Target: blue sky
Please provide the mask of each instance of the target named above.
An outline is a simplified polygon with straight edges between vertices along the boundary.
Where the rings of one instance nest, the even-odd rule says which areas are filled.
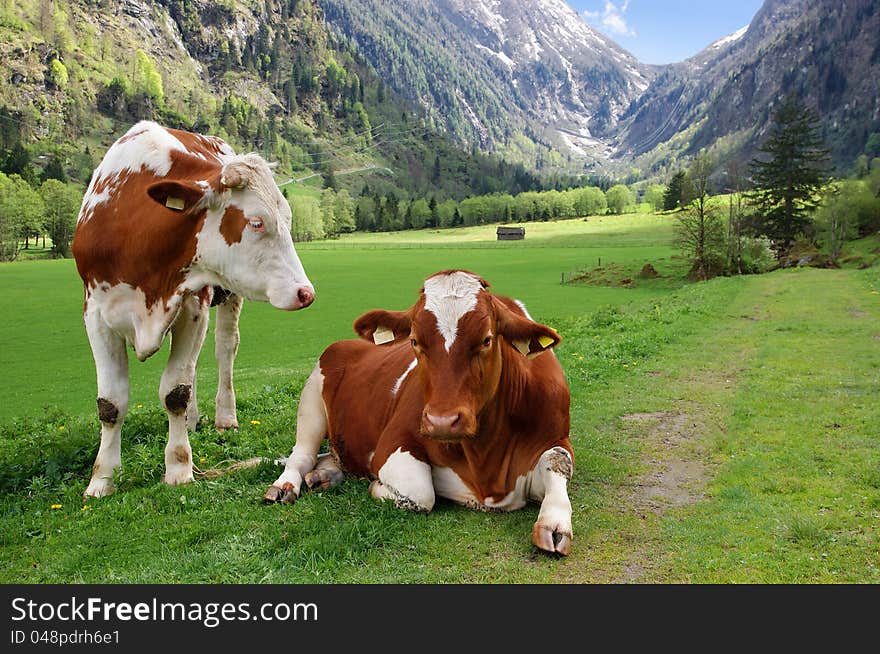
[[[620,44],[644,63],[661,64],[677,62],[697,53],[714,41],[735,31],[748,24],[764,0],[568,0],[568,4],[578,11],[590,25]]]

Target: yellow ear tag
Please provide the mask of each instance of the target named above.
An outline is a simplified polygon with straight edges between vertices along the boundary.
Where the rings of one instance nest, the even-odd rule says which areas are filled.
[[[179,211],[184,209],[185,203],[182,198],[176,198],[170,196],[166,198],[166,207],[175,210]]]
[[[373,337],[374,343],[377,345],[381,345],[390,342],[394,340],[394,335],[393,331],[387,328],[379,326],[374,332]]]
[[[541,336],[538,340],[542,348],[546,348],[550,346],[555,340],[547,336]]]
[[[530,348],[529,345],[529,341],[523,340],[517,340],[512,342],[513,344],[519,352],[525,356],[528,356]]]

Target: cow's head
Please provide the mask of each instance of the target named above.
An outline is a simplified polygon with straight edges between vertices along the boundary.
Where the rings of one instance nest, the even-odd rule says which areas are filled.
[[[265,301],[280,309],[295,310],[306,307],[314,301],[314,289],[306,274],[294,247],[290,231],[291,221],[290,207],[276,185],[269,166],[263,158],[256,154],[234,155],[217,171],[204,180],[188,181],[166,179],[152,184],[148,189],[149,196],[158,203],[193,219],[205,215],[205,222],[197,236],[198,246],[191,268],[194,273],[204,275],[206,283],[222,286],[252,300]]]
[[[408,339],[414,351],[425,400],[420,429],[423,436],[444,441],[458,441],[478,435],[480,415],[497,393],[505,361],[518,364],[517,357],[535,357],[556,346],[562,339],[552,328],[535,322],[519,307],[490,293],[486,281],[468,271],[444,271],[427,278],[417,303],[405,312],[372,311],[361,316],[353,326],[362,339],[373,340],[376,335],[393,333],[395,340]]]

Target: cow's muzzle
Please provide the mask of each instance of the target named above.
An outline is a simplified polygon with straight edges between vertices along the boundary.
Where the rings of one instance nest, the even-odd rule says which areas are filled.
[[[305,308],[311,305],[315,299],[315,292],[314,287],[310,285],[299,285],[283,292],[273,292],[271,289],[268,294],[269,301],[275,307],[284,310],[293,311]]]
[[[436,440],[456,442],[474,436],[476,432],[476,422],[471,411],[460,409],[449,411],[434,411],[431,407],[427,407],[423,410],[420,430],[423,436]]]

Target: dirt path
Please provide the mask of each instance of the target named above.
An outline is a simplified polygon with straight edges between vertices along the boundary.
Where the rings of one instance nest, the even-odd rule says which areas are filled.
[[[752,497],[750,487],[766,488],[756,515],[766,511],[775,531],[762,530],[749,537],[749,513],[743,514],[741,534],[736,520],[729,541],[752,538],[754,557],[790,557],[803,555],[808,565],[827,559],[827,543],[849,538],[872,543],[877,539],[859,525],[879,514],[853,510],[852,515],[841,515],[841,522],[855,522],[857,527],[825,540],[824,530],[831,531],[828,507],[845,495],[843,490],[814,489],[797,477],[789,481],[786,465],[802,465],[822,483],[821,465],[831,466],[820,423],[834,426],[834,437],[842,438],[841,423],[851,420],[854,443],[863,446],[865,415],[878,413],[873,404],[859,404],[845,395],[863,387],[859,378],[878,378],[877,361],[864,357],[856,364],[833,354],[855,342],[876,354],[877,303],[854,272],[764,276],[747,279],[746,288],[722,315],[707,321],[706,329],[663,353],[640,378],[607,389],[607,394],[627,394],[629,408],[611,417],[618,434],[632,446],[633,455],[625,481],[605,487],[614,525],[584,525],[570,563],[560,575],[560,581],[615,583],[676,582],[698,580],[678,569],[679,552],[668,533],[700,511],[700,520],[712,524],[714,512],[706,509],[721,495]],[[717,475],[739,463],[733,452],[751,449],[748,473],[733,489],[718,486]],[[788,498],[789,485],[801,494],[814,491],[821,500],[817,519],[805,501],[806,517],[798,495]],[[809,366],[800,365],[801,358],[813,355],[824,367],[830,381],[817,380]],[[763,431],[758,432],[742,412],[759,414],[755,421]],[[784,566],[771,579],[799,574]],[[844,462],[847,467],[861,466],[862,459],[853,455]],[[860,496],[868,507],[880,500],[867,494]],[[761,580],[767,573],[752,572],[748,579]],[[824,385],[838,389],[839,398],[826,392]],[[686,542],[688,548],[700,555],[700,546]],[[837,417],[830,421],[821,414],[822,409]],[[769,470],[775,459],[787,462]],[[858,412],[861,424],[847,415]],[[692,539],[705,537],[695,528]]]

